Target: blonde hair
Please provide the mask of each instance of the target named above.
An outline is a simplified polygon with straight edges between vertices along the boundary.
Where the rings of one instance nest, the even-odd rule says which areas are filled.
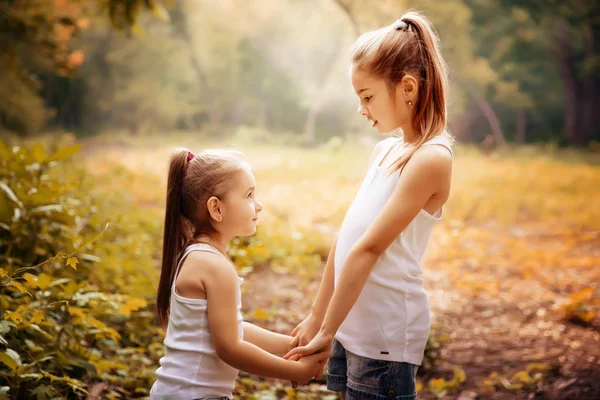
[[[419,136],[415,144],[390,167],[391,172],[399,171],[425,142],[438,135],[445,135],[453,142],[452,136],[447,132],[447,108],[446,104],[448,85],[448,69],[440,51],[440,41],[428,19],[417,12],[409,11],[391,25],[362,34],[352,46],[351,57],[353,67],[363,69],[372,74],[385,80],[391,92],[395,91],[396,86],[407,73],[418,81],[418,97],[413,107],[412,122],[413,129]]]

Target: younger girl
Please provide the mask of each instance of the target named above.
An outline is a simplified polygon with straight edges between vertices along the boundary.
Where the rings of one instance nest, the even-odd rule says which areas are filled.
[[[386,134],[401,129],[401,135],[383,140],[375,147],[365,179],[346,215],[337,238],[332,246],[318,294],[313,305],[312,312],[291,334],[296,337],[291,346],[306,345],[288,352],[286,358],[295,359],[331,348],[332,352],[328,372],[328,389],[345,393],[346,399],[412,399],[416,397],[415,374],[422,360],[430,326],[428,297],[424,289],[420,263],[434,225],[442,216],[442,207],[449,197],[452,159],[451,139],[446,130],[447,71],[438,47],[438,39],[427,20],[418,13],[410,12],[392,24],[361,36],[352,48],[352,83],[360,101],[359,112],[381,133]]]
[[[158,377],[150,392],[151,399],[159,400],[226,399],[231,398],[239,368],[253,374],[305,383],[319,371],[328,354],[323,353],[297,361],[285,360],[277,356],[286,353],[291,337],[270,332],[242,320],[240,286],[242,282],[226,253],[230,241],[236,236],[250,236],[255,233],[257,218],[263,206],[256,198],[256,184],[249,166],[241,159],[240,154],[232,151],[206,152],[196,156],[186,150],[181,150],[172,156],[169,170],[161,273],[157,297],[157,308],[160,321],[166,332],[164,343],[166,352],[156,373]]]

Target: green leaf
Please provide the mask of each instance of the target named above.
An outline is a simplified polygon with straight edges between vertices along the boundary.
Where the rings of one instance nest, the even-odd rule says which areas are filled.
[[[54,394],[54,390],[51,386],[47,385],[41,385],[43,386],[39,386],[30,392],[31,395],[36,395],[36,399],[39,400],[45,400],[47,399]]]
[[[5,334],[9,332],[11,327],[16,328],[17,326],[13,322],[5,320],[1,321],[0,322],[0,334]]]
[[[48,156],[48,161],[57,161],[65,159],[70,157],[79,151],[81,144],[77,144],[65,147],[59,149],[53,154],[49,157]]]

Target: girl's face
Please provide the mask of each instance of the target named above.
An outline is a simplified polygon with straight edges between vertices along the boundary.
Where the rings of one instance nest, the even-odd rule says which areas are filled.
[[[374,76],[369,73],[363,68],[356,68],[352,67],[351,78],[354,89],[360,100],[360,104],[358,109],[358,113],[363,116],[382,134],[386,134],[410,124],[410,108],[405,100],[406,94],[402,88],[402,84],[398,84],[394,93],[391,93],[385,80]]]
[[[223,199],[222,206],[222,220],[220,228],[230,236],[253,236],[256,232],[256,227],[258,216],[263,207],[256,197],[256,185],[254,177],[252,173],[248,167],[242,167],[232,179],[231,186]]]

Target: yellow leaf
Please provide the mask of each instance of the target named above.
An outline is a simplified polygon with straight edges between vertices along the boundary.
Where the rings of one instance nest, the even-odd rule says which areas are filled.
[[[51,283],[51,277],[44,273],[40,273],[37,278],[37,284],[40,289],[45,290]]]
[[[131,311],[135,311],[143,307],[147,307],[147,303],[144,299],[136,298],[131,298],[127,300],[126,304],[122,305],[120,308],[121,312],[124,316],[128,317],[131,315]]]
[[[32,286],[37,286],[37,277],[34,275],[29,273],[25,273],[23,276],[24,279]]]
[[[10,282],[9,285],[16,287],[20,292],[24,293],[28,293],[27,289],[20,283],[14,280]]]
[[[3,278],[7,276],[8,274],[6,270],[2,268],[0,268],[0,278]]]
[[[253,318],[257,320],[267,320],[269,319],[269,315],[264,309],[258,308],[260,309],[256,309],[253,314]]]
[[[527,371],[517,371],[513,376],[513,378],[515,378],[519,380],[522,383],[528,384],[529,383],[533,380]]]
[[[122,305],[120,308],[121,313],[125,316],[128,317],[130,317],[131,313],[131,311],[127,305]]]
[[[133,311],[134,311],[147,306],[147,304],[146,300],[139,298],[129,298],[126,304]]]
[[[48,156],[48,161],[58,161],[72,156],[73,155],[80,149],[81,145],[79,144],[69,146],[65,147],[59,149],[53,154],[49,157]]]
[[[44,161],[45,157],[45,152],[43,146],[39,143],[37,143],[32,146],[31,151],[32,155],[36,162],[40,163]]]
[[[82,308],[70,306],[68,307],[68,311],[71,316],[75,316],[80,318],[84,318],[85,314],[85,312],[83,308]]]
[[[7,366],[12,370],[14,371],[17,369],[18,365],[16,361],[4,352],[3,352],[1,353],[0,354],[0,362],[4,363]]]
[[[77,270],[77,266],[78,260],[76,257],[69,257],[66,262],[67,266],[71,266],[74,270]]]
[[[580,302],[589,298],[592,296],[594,289],[592,288],[587,288],[571,295],[571,301],[576,302]]]

